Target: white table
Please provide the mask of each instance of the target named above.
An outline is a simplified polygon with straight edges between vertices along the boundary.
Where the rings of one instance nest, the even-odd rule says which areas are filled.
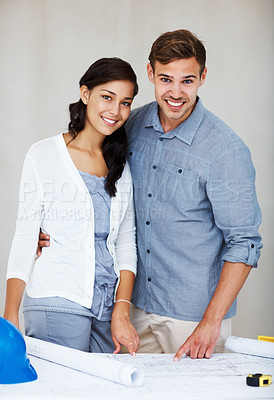
[[[34,357],[30,357],[31,362],[38,374],[38,381],[14,385],[0,385],[0,399],[19,400],[43,399],[50,400],[69,399],[73,400],[98,399],[129,400],[142,399],[146,400],[207,399],[213,400],[230,399],[274,399],[274,384],[266,387],[250,387],[246,385],[246,376],[250,373],[262,373],[274,376],[274,359],[256,357],[233,353],[214,354],[211,359],[193,360],[189,358],[183,358],[177,363],[172,361],[173,355],[167,354],[139,354],[135,357],[128,355],[102,355],[102,357],[114,358],[124,362],[130,362],[143,369],[145,377],[143,385],[138,387],[128,387],[74,370]]]

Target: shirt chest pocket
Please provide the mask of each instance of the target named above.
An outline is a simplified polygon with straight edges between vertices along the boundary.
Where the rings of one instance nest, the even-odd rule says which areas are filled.
[[[196,172],[186,169],[177,164],[169,162],[166,167],[163,176],[163,185],[161,185],[160,196],[162,199],[173,203],[180,209],[194,200],[195,186],[197,182],[198,177]]]

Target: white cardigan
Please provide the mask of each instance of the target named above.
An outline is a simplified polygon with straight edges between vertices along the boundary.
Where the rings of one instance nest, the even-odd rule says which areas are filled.
[[[8,265],[7,278],[19,278],[27,283],[27,292],[29,296],[37,298],[44,297],[59,296],[78,303],[85,307],[90,308],[92,304],[95,269],[94,232],[94,211],[91,197],[85,184],[71,158],[68,151],[62,134],[35,143],[29,150],[25,159],[21,178],[18,215],[15,234],[10,253]],[[132,181],[129,167],[127,162],[122,175],[116,184],[117,192],[115,197],[111,197],[110,224],[110,231],[107,241],[107,246],[114,261],[114,268],[118,278],[120,270],[130,270],[136,274],[136,257],[135,228]],[[50,235],[50,247],[43,248],[41,256],[35,260],[40,228]]]

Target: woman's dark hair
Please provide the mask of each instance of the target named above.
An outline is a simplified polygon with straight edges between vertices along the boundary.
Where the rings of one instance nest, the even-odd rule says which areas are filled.
[[[84,85],[90,90],[99,85],[116,80],[126,80],[132,82],[134,87],[133,98],[138,92],[138,86],[136,76],[130,64],[118,58],[101,58],[92,64],[83,76],[79,83],[80,87]],[[103,155],[109,171],[106,179],[105,186],[106,191],[113,197],[116,193],[116,189],[115,185],[117,180],[121,177],[126,160],[127,138],[124,126],[122,126],[110,135],[106,137],[103,143]],[[77,102],[69,105],[70,119],[68,129],[72,137],[72,141],[84,128],[86,115],[86,106],[81,99]]]

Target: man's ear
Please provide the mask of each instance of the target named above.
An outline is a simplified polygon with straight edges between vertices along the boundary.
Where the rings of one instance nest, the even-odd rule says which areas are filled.
[[[148,78],[150,82],[154,83],[154,72],[152,67],[150,63],[148,63],[147,66],[147,72]]]
[[[88,101],[90,92],[87,86],[86,85],[82,85],[80,88],[80,97],[84,104],[86,105]]]
[[[200,81],[200,85],[201,87],[204,83],[207,75],[207,67],[205,67],[204,70],[201,75]]]

